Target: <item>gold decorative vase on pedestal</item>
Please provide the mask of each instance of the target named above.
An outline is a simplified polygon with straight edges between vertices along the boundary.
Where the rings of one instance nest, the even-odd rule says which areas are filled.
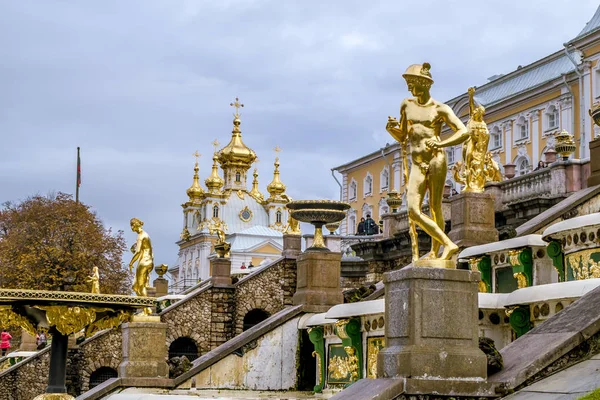
[[[299,221],[309,223],[315,226],[315,232],[312,246],[306,249],[307,252],[318,251],[329,252],[330,250],[325,245],[322,230],[323,225],[330,224],[342,221],[346,215],[346,211],[350,208],[349,204],[343,202],[327,200],[302,200],[290,202],[286,207],[290,210],[291,216]]]
[[[556,138],[555,151],[562,157],[563,161],[567,161],[570,155],[574,153],[576,149],[576,147],[573,136],[563,129],[562,131],[555,136]]]
[[[392,211],[392,213],[397,213],[402,204],[402,199],[400,195],[397,191],[393,190],[389,192],[386,199],[386,202]]]
[[[338,229],[341,223],[341,221],[336,221],[338,222],[330,223],[326,224],[325,226],[329,231],[331,235],[334,235],[336,230]]]

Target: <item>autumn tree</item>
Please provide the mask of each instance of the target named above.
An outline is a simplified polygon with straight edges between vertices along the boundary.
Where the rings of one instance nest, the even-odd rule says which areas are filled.
[[[41,196],[34,196],[18,203],[6,202],[0,210],[0,287],[5,288],[35,289],[42,290],[63,290],[89,292],[91,287],[87,280],[95,265],[99,268],[101,293],[130,294],[131,276],[122,266],[122,255],[127,246],[121,230],[114,234],[110,229],[106,229],[101,221],[89,206],[74,201],[69,194],[59,193],[55,195]]]

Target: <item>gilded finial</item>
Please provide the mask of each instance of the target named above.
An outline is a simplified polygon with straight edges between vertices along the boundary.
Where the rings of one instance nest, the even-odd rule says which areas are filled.
[[[244,104],[240,103],[238,97],[237,98],[236,96],[235,101],[236,102],[230,103],[230,106],[235,107],[236,111],[234,115],[237,118],[239,118],[239,108],[243,108],[244,106]]]
[[[276,156],[274,164],[274,174],[272,182],[267,186],[267,191],[269,192],[270,196],[269,200],[281,199],[285,192],[286,187],[280,180],[280,176],[279,167],[280,165],[278,156]],[[273,149],[277,155],[282,151],[280,147],[277,146]]]
[[[262,193],[260,191],[258,185],[258,175],[257,168],[254,168],[252,188],[250,193],[249,194],[259,202],[263,202],[264,201],[264,197]]]
[[[196,159],[194,169],[193,183],[189,189],[186,192],[191,202],[197,202],[201,200],[204,194],[204,191],[201,186],[199,182],[199,177],[198,173],[199,171],[198,160],[201,155],[196,149],[196,152],[192,154]]]

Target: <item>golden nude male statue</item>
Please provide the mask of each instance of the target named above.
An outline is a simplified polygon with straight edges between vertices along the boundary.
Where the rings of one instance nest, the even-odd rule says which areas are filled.
[[[444,232],[444,220],[442,212],[442,201],[447,169],[445,152],[442,148],[456,145],[465,142],[469,137],[467,129],[449,106],[433,99],[429,93],[433,82],[430,71],[430,63],[410,65],[403,75],[410,91],[414,97],[403,100],[400,107],[400,121],[390,116],[385,129],[405,148],[410,147],[411,165],[407,189],[408,217],[411,224],[416,224],[432,238],[431,252],[426,257],[427,261],[423,266],[455,267],[455,263],[434,261],[449,261],[457,253],[458,248]],[[441,128],[445,122],[455,133],[443,142],[440,138]],[[429,192],[429,203],[431,218],[422,212],[422,204],[427,191]],[[418,246],[413,238],[413,261],[418,258]],[[440,246],[444,246],[443,253],[439,255]],[[414,261],[413,265],[422,264]]]
[[[132,251],[134,254],[129,264],[130,271],[133,271],[134,262],[138,261],[133,287],[133,291],[139,296],[147,296],[147,287],[149,280],[149,276],[154,267],[153,262],[153,251],[149,235],[142,229],[143,223],[142,221],[136,218],[131,218],[130,223],[131,229],[138,234],[136,242],[134,246],[132,246]]]

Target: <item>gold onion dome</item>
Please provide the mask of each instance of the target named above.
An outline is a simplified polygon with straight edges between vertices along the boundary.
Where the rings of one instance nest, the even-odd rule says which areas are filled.
[[[218,192],[224,185],[224,180],[219,176],[218,169],[218,164],[217,166],[218,158],[216,151],[213,156],[213,162],[211,175],[205,180],[205,184],[209,191],[212,193]]]
[[[188,188],[186,192],[191,202],[202,200],[204,195],[204,191],[199,183],[199,177],[198,173],[199,169],[198,165],[198,161],[196,161],[194,169],[194,173],[193,182],[190,188]]]
[[[242,140],[240,127],[241,121],[238,113],[236,113],[233,122],[233,128],[231,140],[224,148],[219,151],[217,156],[219,162],[223,168],[236,167],[241,167],[246,170],[248,170],[257,157],[255,152],[244,144]]]
[[[279,161],[278,156],[275,160],[274,166],[275,166],[273,179],[267,187],[267,190],[273,199],[285,193],[286,187],[280,180],[279,165]]]

